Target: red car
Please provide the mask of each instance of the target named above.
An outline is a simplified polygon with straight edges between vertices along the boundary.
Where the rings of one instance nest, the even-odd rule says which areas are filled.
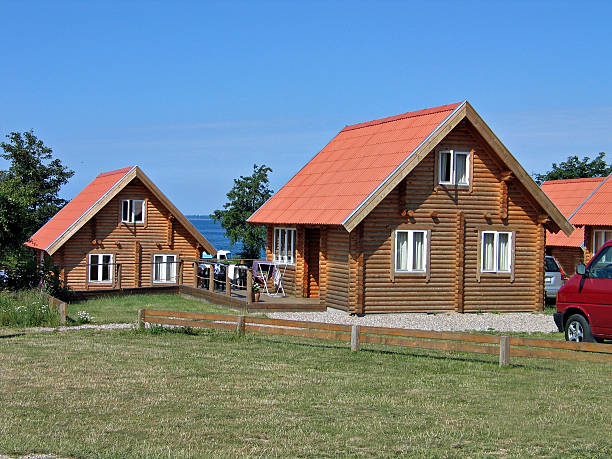
[[[554,319],[559,331],[565,332],[565,337],[567,341],[601,342],[605,339],[612,339],[612,241],[607,241],[586,267],[582,264],[577,265],[575,274],[562,286],[557,295],[557,311],[554,315]]]

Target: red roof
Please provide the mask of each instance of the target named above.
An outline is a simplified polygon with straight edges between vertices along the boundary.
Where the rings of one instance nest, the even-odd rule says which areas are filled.
[[[608,186],[603,182],[612,183],[607,177],[592,177],[588,178],[557,180],[544,182],[541,188],[555,204],[567,219],[574,225],[612,225],[612,187]],[[583,244],[584,236],[584,228],[577,228],[569,237],[560,232],[555,234],[548,232],[546,244],[551,246],[579,247]],[[608,189],[607,193],[603,192],[604,188]]]
[[[606,178],[600,186],[576,212],[571,220],[574,225],[591,225],[612,226],[612,174]]]
[[[71,227],[97,202],[105,195],[126,175],[136,166],[132,166],[100,174],[84,189],[33,235],[24,245],[37,249],[45,250],[65,232]]]
[[[428,138],[462,103],[456,103],[347,126],[343,129],[281,189],[248,219],[252,223],[317,224],[340,225]]]

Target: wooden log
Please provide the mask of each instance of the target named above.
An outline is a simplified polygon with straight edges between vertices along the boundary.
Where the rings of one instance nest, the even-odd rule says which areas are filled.
[[[247,272],[246,293],[245,292],[246,302],[247,306],[252,303],[253,287],[253,279],[252,270],[248,268]]]
[[[177,311],[165,310],[158,310],[144,309],[144,314],[147,319],[151,317],[171,318],[192,319],[216,321],[226,321],[235,322],[237,316],[233,315],[205,313],[198,313]]]
[[[184,327],[207,328],[221,329],[230,330],[234,330],[236,326],[234,322],[229,323],[225,323],[202,321],[166,318],[167,317],[146,317],[146,322],[153,323],[161,325],[175,325]]]
[[[339,324],[292,320],[280,319],[275,319],[252,317],[247,317],[244,321],[248,324],[270,325],[288,327],[294,327],[312,329],[336,331],[343,332],[347,332],[351,331],[351,326],[347,325]],[[262,308],[266,307],[266,303],[262,303]]]
[[[358,325],[353,325],[351,331],[351,351],[358,351],[360,348],[360,326]]]
[[[210,292],[214,292],[215,288],[214,287],[215,281],[214,274],[214,265],[210,264],[209,267],[209,290]]]
[[[246,316],[242,315],[240,317],[239,315],[236,325],[236,331],[238,335],[244,335],[245,331],[245,317]]]
[[[67,304],[64,302],[60,302],[58,305],[59,317],[60,321],[60,325],[64,325],[66,324],[67,312]]]
[[[501,367],[509,365],[510,357],[510,341],[509,336],[500,336],[499,353],[499,366]]]
[[[226,265],[225,270],[225,290],[226,296],[231,296],[231,281],[229,277],[229,265]]]

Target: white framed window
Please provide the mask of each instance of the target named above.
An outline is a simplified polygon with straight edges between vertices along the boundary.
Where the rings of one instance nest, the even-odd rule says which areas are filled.
[[[612,230],[593,230],[593,254],[596,254],[599,250],[607,241],[612,240]]]
[[[427,254],[429,249],[428,232],[425,230],[397,230],[395,233],[395,272],[408,272],[425,273],[427,270]]]
[[[89,254],[89,269],[88,278],[89,282],[100,283],[108,283],[112,282],[112,278],[113,254]]]
[[[468,152],[452,150],[443,150],[438,153],[438,181],[440,184],[451,185],[460,185],[464,186],[469,185],[469,169],[470,153]]]
[[[176,273],[177,255],[159,254],[153,256],[153,282],[176,283]]]
[[[145,209],[144,200],[122,200],[121,221],[127,223],[144,223],[144,217]]]
[[[282,263],[293,264],[295,263],[295,252],[296,232],[296,228],[275,228],[274,233],[274,254],[273,261]]]
[[[500,273],[510,273],[512,268],[512,232],[492,231],[483,231],[481,234],[481,272]]]

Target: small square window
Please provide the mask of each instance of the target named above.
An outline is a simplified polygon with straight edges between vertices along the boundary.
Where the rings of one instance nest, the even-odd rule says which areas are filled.
[[[465,186],[469,185],[469,161],[470,153],[452,150],[446,150],[438,152],[438,183],[446,185],[458,185]]]
[[[512,253],[512,232],[483,231],[481,243],[481,272],[502,273],[507,273],[511,272],[511,267],[512,261],[511,257]]]
[[[112,282],[112,278],[113,254],[89,254],[89,274],[88,278],[90,282],[108,283]]]
[[[395,234],[395,272],[426,272],[427,268],[427,258],[428,244],[427,231],[423,230],[397,230]]]
[[[127,223],[144,223],[144,215],[145,211],[144,200],[123,200],[122,202],[121,221]]]
[[[176,255],[167,255],[161,254],[159,255],[154,255],[153,260],[153,281],[155,282],[176,283]]]

